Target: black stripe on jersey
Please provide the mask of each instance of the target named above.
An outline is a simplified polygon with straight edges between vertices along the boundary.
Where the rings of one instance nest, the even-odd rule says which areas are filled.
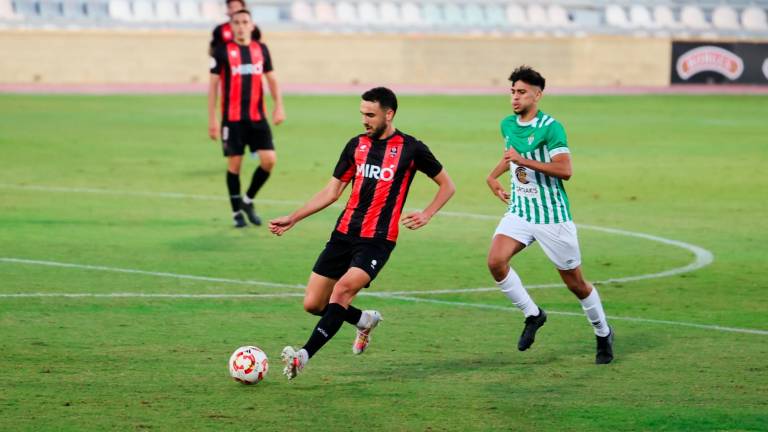
[[[376,233],[377,237],[381,232],[386,239],[390,226],[390,222],[397,224],[400,221],[390,221],[394,212],[399,195],[399,191],[402,186],[402,183],[408,170],[412,168],[411,163],[403,164],[405,153],[401,157],[400,169],[402,170],[402,176],[395,175],[395,180],[391,187],[390,192],[386,199],[386,201],[376,225]],[[410,175],[409,184],[404,193],[403,206],[406,201],[409,190],[410,183],[416,175]],[[405,152],[408,142],[404,141],[401,151]]]
[[[245,75],[241,75],[241,121],[246,120],[251,120],[250,115],[250,104],[253,76],[252,74]],[[250,46],[242,46],[238,45],[240,53],[241,65],[252,64],[251,52],[250,51]]]
[[[223,80],[222,92],[223,104],[223,108],[222,123],[229,120],[230,95],[232,78],[231,75],[231,69],[228,62],[223,65],[221,72],[220,79]],[[224,51],[227,52],[226,48]]]
[[[362,228],[363,221],[369,209],[374,197],[376,186],[379,180],[362,176],[363,182],[360,189],[358,204],[350,219],[348,230],[349,235],[359,236]],[[371,148],[368,153],[365,164],[381,166],[384,156],[384,152],[386,148],[387,141],[371,141]]]

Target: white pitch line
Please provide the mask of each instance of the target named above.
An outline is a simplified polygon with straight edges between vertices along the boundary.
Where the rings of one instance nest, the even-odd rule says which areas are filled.
[[[125,292],[123,293],[22,293],[0,294],[0,298],[158,298],[181,299],[238,299],[243,298],[247,299],[260,298],[304,297],[304,293],[294,293],[250,294],[184,294],[162,293],[137,293]]]
[[[298,284],[286,284],[260,281],[250,280],[243,280],[222,278],[190,275],[170,273],[166,272],[156,272],[103,266],[76,264],[51,261],[47,261],[0,257],[0,262],[14,263],[19,264],[72,268],[88,270],[136,274],[159,277],[164,277],[200,281],[260,286],[272,288],[291,288],[304,290],[306,286]]]
[[[764,330],[744,328],[729,327],[714,325],[709,325],[667,320],[661,320],[631,317],[613,316],[611,315],[606,318],[613,320],[679,326],[727,332],[763,335],[768,335],[768,330]],[[517,308],[475,303],[459,302],[404,296],[386,296],[386,298],[395,299],[412,302],[429,303],[435,304],[495,310],[510,312],[520,312]],[[553,311],[547,310],[547,314],[584,317],[584,313]]]
[[[588,225],[576,224],[580,228],[633,237],[654,241],[684,249],[694,254],[694,261],[685,266],[655,273],[615,278],[592,282],[598,284],[611,284],[666,277],[694,271],[713,263],[714,257],[711,252],[698,246],[683,242],[662,237],[618,229]],[[91,188],[77,188],[55,187],[36,185],[19,185],[0,183],[0,188],[49,192],[86,193],[170,198],[185,199],[214,200],[221,201],[224,197],[209,195],[200,195],[170,192],[158,192],[126,191]],[[421,290],[392,292],[391,295],[431,295],[497,291],[497,287],[480,287],[478,288],[466,288],[431,290]],[[460,212],[442,211],[438,215],[483,220],[498,220],[499,216]],[[258,203],[294,205],[301,204],[301,201],[273,200],[256,199]],[[563,287],[562,283],[531,284],[526,287],[533,289]],[[196,276],[184,276],[181,278],[196,278]]]

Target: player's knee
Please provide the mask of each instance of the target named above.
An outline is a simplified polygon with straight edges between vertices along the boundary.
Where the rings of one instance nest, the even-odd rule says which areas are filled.
[[[338,281],[334,287],[332,298],[345,302],[350,302],[355,295],[357,291],[356,287],[350,284],[345,281]]]
[[[325,306],[321,304],[317,301],[313,299],[305,299],[303,305],[305,311],[311,314],[315,315],[319,315],[324,311]]]
[[[508,261],[503,257],[496,255],[492,254],[488,256],[487,263],[488,267],[492,274],[496,275],[505,273],[508,266]]]
[[[276,157],[274,154],[269,156],[261,158],[260,166],[263,170],[267,171],[271,171],[274,167],[276,163]]]

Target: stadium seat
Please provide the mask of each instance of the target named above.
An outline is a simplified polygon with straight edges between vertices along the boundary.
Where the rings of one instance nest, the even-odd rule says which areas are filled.
[[[653,12],[654,21],[659,27],[669,29],[676,29],[680,27],[680,23],[676,20],[674,14],[672,10],[669,6],[663,5],[658,5],[654,7]]]
[[[290,16],[292,20],[299,23],[310,23],[314,21],[314,18],[312,8],[310,4],[306,2],[302,1],[296,1],[291,4]]]
[[[205,0],[201,5],[201,16],[203,20],[210,22],[214,22],[219,23],[225,21],[227,17],[226,16],[223,2],[218,1],[214,0]]]
[[[465,26],[466,22],[463,12],[461,8],[458,4],[453,3],[449,3],[445,5],[443,10],[444,14],[444,23],[453,27]]]
[[[404,24],[413,25],[422,25],[423,21],[421,13],[421,10],[417,4],[409,2],[402,4],[401,11],[402,18]]]
[[[521,27],[528,26],[527,14],[524,8],[517,4],[509,4],[506,9],[506,19],[509,24],[516,27]]]
[[[385,24],[392,25],[398,25],[402,24],[399,7],[395,3],[389,2],[384,2],[380,4],[380,22]]]
[[[736,30],[740,29],[738,14],[733,8],[725,5],[720,5],[713,10],[712,17],[712,23],[715,28],[723,30]]]
[[[61,2],[50,0],[43,0],[36,3],[39,10],[39,17],[47,19],[54,19],[63,17],[63,5]]]
[[[764,31],[768,30],[768,19],[766,16],[766,11],[759,7],[755,6],[751,6],[744,9],[741,16],[741,19],[744,29],[754,31]]]
[[[94,22],[98,22],[104,20],[109,19],[110,16],[109,11],[109,7],[108,3],[100,0],[87,0],[84,5],[86,14],[89,20]]]
[[[110,0],[108,6],[109,14],[114,20],[121,21],[128,21],[132,19],[132,14],[130,5],[127,0]]]
[[[474,3],[465,5],[464,13],[466,25],[475,28],[479,28],[487,26],[487,21],[484,13],[482,8],[479,4]]]
[[[201,20],[200,4],[194,1],[190,0],[183,0],[178,3],[179,11],[179,19],[183,21],[189,22],[193,22]]]
[[[486,5],[485,12],[486,20],[489,25],[495,27],[503,27],[507,24],[506,13],[504,9],[500,5],[494,4]]]
[[[164,22],[175,21],[179,20],[179,15],[176,8],[176,4],[169,0],[159,0],[155,3],[156,15],[156,19]]]
[[[379,22],[379,11],[377,7],[374,3],[368,2],[364,2],[359,4],[358,11],[359,21],[364,24],[374,24]]]
[[[346,1],[336,3],[336,16],[339,23],[348,24],[356,24],[358,21],[357,10],[354,4]]]
[[[90,16],[88,7],[86,3],[78,1],[65,1],[61,3],[62,7],[62,17],[69,21],[81,21],[93,18]]]
[[[325,24],[329,24],[336,23],[337,21],[334,7],[326,1],[318,1],[314,7],[314,12],[315,20],[319,23]]]
[[[550,22],[553,26],[566,28],[572,24],[571,20],[567,11],[563,6],[554,4],[548,7],[547,12],[548,17]]]
[[[0,20],[14,20],[22,18],[16,14],[13,7],[11,0],[0,0]]]
[[[137,21],[144,22],[152,21],[156,18],[154,9],[152,3],[148,0],[134,0],[133,5],[133,19]]]
[[[630,24],[634,27],[649,29],[658,28],[659,24],[655,21],[649,10],[646,6],[639,4],[634,4],[630,7],[629,14],[629,20]]]
[[[606,6],[605,11],[605,18],[606,24],[613,27],[624,28],[624,29],[629,28],[633,26],[628,19],[624,9],[620,6],[614,4]]]
[[[694,30],[705,30],[711,27],[706,18],[702,9],[694,5],[685,5],[681,11],[681,24],[687,28]]]
[[[442,9],[437,4],[431,3],[425,4],[423,9],[424,19],[425,23],[432,27],[442,25],[444,22]]]
[[[552,26],[549,20],[547,12],[544,7],[538,4],[530,4],[527,9],[528,23],[535,28],[550,27]]]

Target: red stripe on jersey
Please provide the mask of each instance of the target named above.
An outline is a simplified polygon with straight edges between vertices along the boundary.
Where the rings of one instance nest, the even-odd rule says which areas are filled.
[[[374,195],[369,208],[364,217],[361,228],[360,237],[364,237],[369,238],[374,236],[376,228],[381,212],[385,205],[391,189],[394,178],[394,174],[397,170],[402,152],[403,148],[403,137],[397,134],[388,141],[381,164],[381,169],[392,169],[392,177],[388,182],[380,178],[376,184]]]
[[[396,241],[399,231],[399,227],[398,225],[404,201],[409,185],[410,179],[414,172],[415,171],[414,162],[412,161],[403,178],[398,197],[390,220],[387,240]]]
[[[356,166],[362,166],[366,163],[369,152],[371,148],[371,140],[366,135],[359,138],[358,144],[355,150],[355,170],[356,174],[352,191],[344,213],[338,225],[337,230],[345,234],[348,232],[349,224],[352,216],[359,202],[360,192],[364,178],[364,172],[357,172]]]
[[[249,75],[249,79],[251,79],[251,90],[249,111],[250,121],[259,121],[263,118],[261,114],[264,101],[262,89],[262,73]],[[263,53],[260,44],[252,42],[249,47],[251,58],[251,64],[255,66],[259,64],[263,65]]]
[[[227,43],[233,40],[234,36],[229,22],[222,24],[221,31],[222,42]]]
[[[238,70],[242,62],[239,46],[234,43],[229,43],[227,46],[227,54],[229,61],[230,71],[228,71],[230,78],[229,103],[227,121],[241,121],[241,106],[242,76],[240,73],[234,74],[232,71]]]

